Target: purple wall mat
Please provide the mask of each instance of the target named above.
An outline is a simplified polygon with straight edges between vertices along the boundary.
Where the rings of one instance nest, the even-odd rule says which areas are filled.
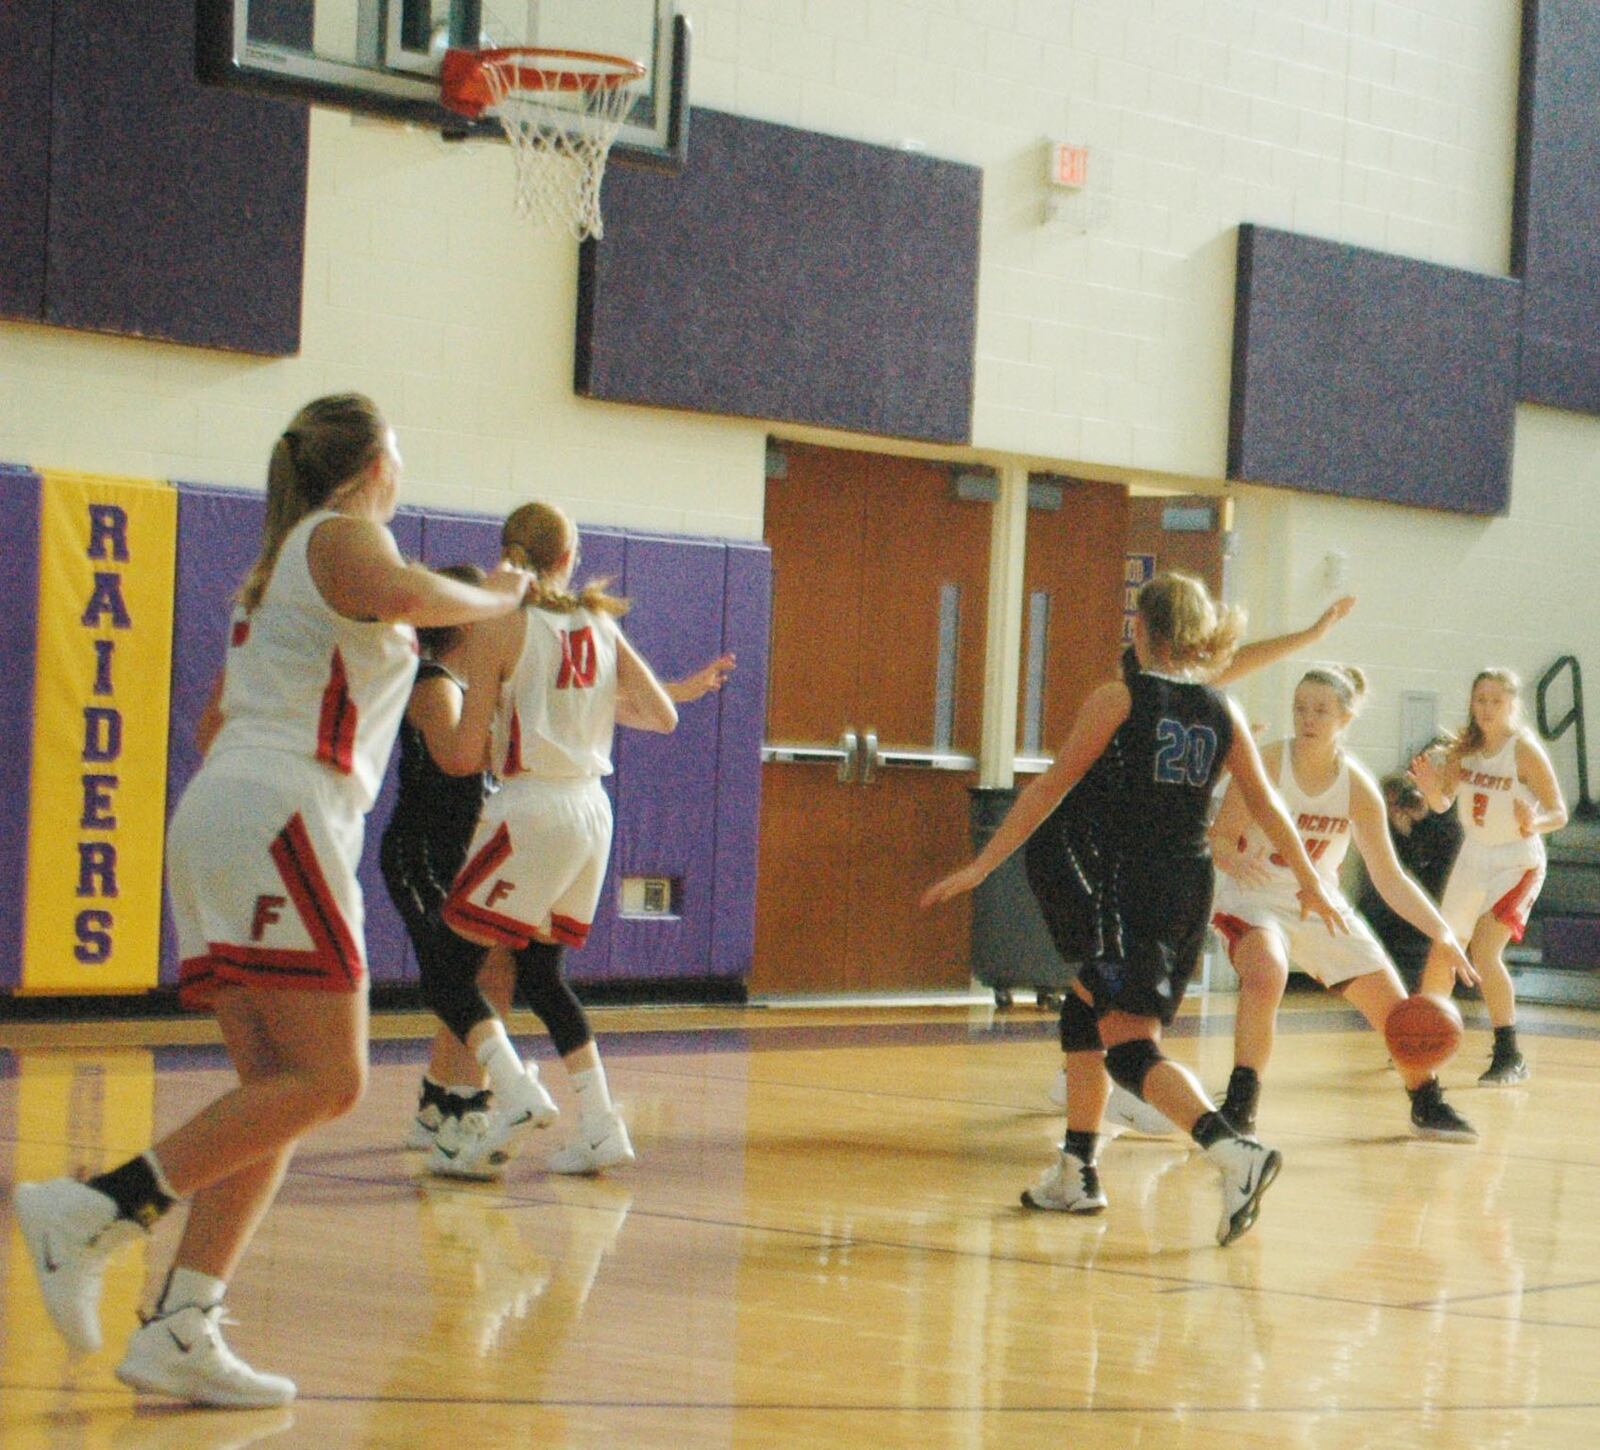
[[[614,923],[609,976],[633,979],[707,975],[710,966],[716,826],[719,698],[712,696],[681,706],[678,728],[669,736],[619,729],[616,754],[618,764],[616,876],[655,875],[674,877],[682,884],[677,917],[649,920],[618,917]],[[627,541],[626,589],[634,607],[625,621],[629,640],[663,679],[681,678],[722,651],[726,547],[718,543],[632,536]]]
[[[363,889],[365,916],[365,935],[370,976],[374,983],[395,983],[416,980],[417,972],[414,957],[402,920],[394,908],[383,881],[378,858],[382,833],[391,814],[397,789],[397,752],[391,755],[382,790],[367,823],[363,854],[357,877]],[[422,556],[424,517],[419,510],[403,509],[389,525],[402,554],[415,558]]]
[[[713,931],[710,972],[714,976],[747,977],[753,956],[761,786],[760,746],[764,732],[771,601],[771,551],[763,544],[729,544],[727,551],[727,575],[724,599],[724,647],[738,654],[737,670],[721,693]]]
[[[194,733],[213,682],[225,662],[233,595],[257,556],[266,503],[262,493],[179,483],[167,794],[167,817],[169,821],[185,786],[199,767],[200,758]],[[176,985],[178,970],[177,945],[169,907],[164,904],[160,976],[162,985]]]
[[[0,4],[0,155],[5,161],[0,167],[0,315],[37,321],[43,314],[45,297],[50,145],[51,10],[47,4]]]
[[[687,163],[680,175],[618,167],[605,178],[606,237],[581,248],[575,387],[587,396],[657,406],[809,423],[880,435],[962,442],[970,438],[982,177],[974,166],[695,107]]]
[[[45,322],[269,355],[293,354],[299,347],[308,137],[308,109],[202,86],[194,75],[194,4],[127,4],[117,0],[55,0]]]
[[[1521,290],[1515,279],[1482,275],[1248,224],[1239,226],[1228,477],[1342,496],[1477,514],[1504,513],[1509,505],[1511,440],[1517,389]]]
[[[4,509],[6,528],[0,532],[0,589],[11,606],[0,612],[0,656],[7,664],[8,688],[0,697],[0,818],[7,823],[0,835],[0,990],[14,990],[20,983],[25,906],[39,564],[40,479],[32,471],[0,464],[0,508]]]
[[[1600,414],[1600,88],[1600,5],[1593,0],[1525,0],[1516,170],[1512,230],[1512,270],[1524,283],[1520,399]]]

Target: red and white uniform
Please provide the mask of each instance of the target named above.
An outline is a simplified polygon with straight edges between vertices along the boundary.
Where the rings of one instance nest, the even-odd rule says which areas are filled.
[[[218,983],[354,991],[364,983],[363,904],[355,872],[361,855],[365,814],[373,804],[409,696],[418,658],[411,626],[344,619],[327,604],[310,575],[306,551],[313,531],[335,513],[320,510],[299,522],[287,536],[256,610],[234,614],[221,701],[224,723],[172,819],[166,842],[168,874],[182,965],[180,992],[188,1004],[201,1006]]]
[[[618,626],[609,614],[583,609],[561,614],[531,606],[524,610],[524,643],[519,659],[503,691],[494,731],[496,760],[503,788],[486,799],[466,862],[443,908],[444,921],[465,933],[517,949],[538,934],[575,948],[583,945],[592,924],[610,852],[613,813],[600,779],[612,772],[611,753],[616,715]]]
[[[1346,913],[1349,933],[1333,936],[1319,917],[1303,918],[1293,871],[1274,850],[1262,829],[1252,822],[1245,832],[1245,851],[1269,869],[1273,880],[1261,886],[1243,887],[1226,873],[1218,872],[1212,924],[1227,943],[1230,955],[1251,929],[1277,934],[1289,961],[1328,987],[1387,968],[1389,959],[1367,923],[1352,910],[1340,891],[1338,876],[1351,841],[1351,769],[1341,752],[1338,770],[1329,788],[1312,797],[1299,786],[1292,765],[1292,741],[1283,743],[1276,785],[1306,849],[1332,900]]]
[[[1479,918],[1491,914],[1509,928],[1513,940],[1521,941],[1532,906],[1544,881],[1547,852],[1541,835],[1523,836],[1513,805],[1519,797],[1537,810],[1538,798],[1517,779],[1516,754],[1517,738],[1514,734],[1495,754],[1462,756],[1456,807],[1464,833],[1463,845],[1448,878],[1440,911],[1463,944],[1469,941]]]

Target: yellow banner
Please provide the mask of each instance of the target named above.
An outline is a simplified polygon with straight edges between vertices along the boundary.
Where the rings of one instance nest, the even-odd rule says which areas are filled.
[[[46,472],[41,491],[40,572],[26,918],[22,981],[23,992],[94,994],[155,988],[158,973],[178,495],[163,483]]]

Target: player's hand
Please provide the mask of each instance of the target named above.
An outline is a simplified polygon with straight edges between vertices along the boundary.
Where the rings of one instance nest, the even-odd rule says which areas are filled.
[[[919,908],[925,910],[944,903],[963,893],[973,890],[986,878],[987,873],[978,869],[976,863],[970,863],[934,883],[922,895],[919,901]]]
[[[1409,773],[1424,795],[1430,802],[1444,792],[1444,776],[1442,768],[1432,753],[1423,750],[1410,761]]]
[[[1456,979],[1464,984],[1474,986],[1479,985],[1481,981],[1480,975],[1470,961],[1453,933],[1448,933],[1436,941],[1436,946],[1442,959],[1450,965]]]
[[[507,595],[520,602],[535,581],[535,576],[532,571],[515,566],[506,561],[501,561],[487,576],[482,587],[492,593]]]
[[[1332,627],[1349,614],[1357,604],[1357,596],[1347,595],[1337,599],[1324,610],[1313,627],[1313,633],[1319,639],[1326,635]]]
[[[1214,854],[1213,860],[1217,869],[1245,888],[1257,888],[1265,886],[1272,881],[1273,875],[1262,853],[1237,850],[1226,850]]]
[[[1307,919],[1314,914],[1322,918],[1331,936],[1348,933],[1349,925],[1341,908],[1328,894],[1321,881],[1310,887],[1301,886],[1296,893],[1301,906],[1302,919]]]
[[[686,692],[681,698],[686,702],[700,698],[709,693],[718,692],[735,669],[736,657],[734,653],[726,652],[678,683],[678,688]]]
[[[1513,798],[1513,810],[1521,835],[1526,838],[1535,834],[1539,813],[1531,803],[1519,796]]]

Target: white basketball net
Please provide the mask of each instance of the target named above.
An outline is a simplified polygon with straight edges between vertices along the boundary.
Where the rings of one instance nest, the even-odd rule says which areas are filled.
[[[518,65],[485,61],[481,68],[492,99],[485,112],[500,124],[510,142],[516,174],[515,204],[518,215],[533,221],[563,226],[578,240],[603,236],[600,196],[607,156],[630,107],[632,76],[619,81],[609,72],[564,59],[560,70],[572,88],[535,90],[518,87]]]

